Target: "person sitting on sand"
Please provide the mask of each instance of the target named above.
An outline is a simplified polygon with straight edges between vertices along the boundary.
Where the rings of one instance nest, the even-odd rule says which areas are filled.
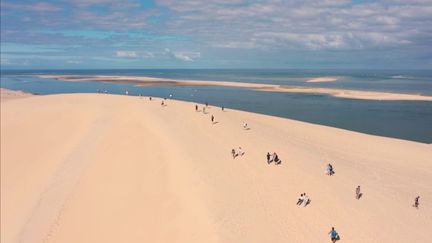
[[[273,155],[273,160],[277,166],[279,164],[282,162],[279,158],[277,154],[274,152]]]
[[[246,153],[245,152],[244,153],[241,147],[239,147],[238,150],[238,155],[242,156]]]
[[[360,186],[357,186],[356,191],[356,199],[360,199],[360,193],[361,195],[360,190]]]
[[[341,238],[339,236],[338,234],[335,230],[333,226],[332,229],[329,233],[330,237],[331,237],[331,241],[334,243]]]
[[[303,203],[304,199],[304,197],[302,193],[298,199],[297,203],[295,204],[300,205]]]
[[[420,196],[417,196],[415,199],[415,201],[413,205],[413,207],[417,208],[418,209],[419,204],[419,200]]]
[[[233,150],[232,148],[231,153],[233,157],[234,160],[237,156],[237,154],[234,148]]]
[[[243,127],[246,131],[248,127],[248,126],[249,125],[245,122],[243,125]]]

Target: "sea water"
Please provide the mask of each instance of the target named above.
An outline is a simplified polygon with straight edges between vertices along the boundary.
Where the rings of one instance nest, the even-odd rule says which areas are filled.
[[[169,70],[158,69],[154,70],[28,70],[2,71],[1,80],[1,87],[41,94],[72,93],[95,93],[99,90],[106,90],[110,93],[124,94],[127,89],[130,95],[139,95],[159,97],[168,97],[171,93],[175,99],[203,103],[207,102],[213,105],[293,119],[371,134],[428,143],[432,143],[432,102],[426,101],[384,101],[338,98],[323,94],[288,93],[282,92],[263,92],[243,88],[208,86],[165,87],[139,87],[132,84],[119,83],[83,82],[73,82],[42,78],[36,76],[44,74],[87,75],[113,75],[144,76],[164,78],[221,81],[267,83],[271,84],[334,88],[432,95],[432,71],[427,70],[417,71],[371,70],[190,70]],[[316,77],[338,77],[336,82],[309,83],[304,81]]]

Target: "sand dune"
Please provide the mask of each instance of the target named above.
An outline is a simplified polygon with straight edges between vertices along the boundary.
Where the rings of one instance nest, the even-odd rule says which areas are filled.
[[[145,98],[97,94],[70,94],[66,95],[35,96],[1,103],[1,242],[81,242],[130,242],[330,242],[327,233],[333,225],[341,235],[341,242],[428,243],[432,237],[432,151],[430,145],[369,135],[291,120],[232,110],[223,111],[215,107],[208,108],[208,114],[194,111],[193,103],[168,100],[163,108],[158,100],[149,101]],[[266,151],[276,151],[283,161],[281,165],[267,164],[265,157]],[[297,197],[305,191],[313,201],[306,207],[296,206]],[[232,160],[230,150],[241,145],[246,155]],[[334,165],[336,173],[332,178],[324,174],[325,166],[329,161]],[[359,201],[353,197],[356,185],[361,185],[364,195]],[[411,206],[416,195],[421,195],[419,210]],[[210,113],[216,117],[217,124],[210,124]],[[247,121],[251,130],[243,130],[241,124]]]
[[[329,88],[307,87],[255,83],[241,82],[217,81],[183,80],[136,76],[107,76],[97,75],[93,76],[71,75],[38,75],[42,78],[51,78],[66,81],[85,81],[100,82],[123,83],[129,83],[141,86],[219,86],[245,88],[253,89],[261,91],[282,92],[300,93],[321,94],[328,95],[340,98],[375,100],[402,100],[425,101],[432,101],[432,96],[417,94],[391,93],[387,92],[371,91],[353,90]],[[320,78],[312,79],[306,82],[325,82],[334,81],[335,77],[324,77]]]

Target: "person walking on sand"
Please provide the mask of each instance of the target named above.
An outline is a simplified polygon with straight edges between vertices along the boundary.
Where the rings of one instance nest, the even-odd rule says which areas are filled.
[[[360,186],[357,186],[356,191],[356,199],[360,199]]]
[[[298,199],[297,203],[295,204],[300,205],[303,203],[304,199],[304,194],[301,194],[299,198]]]
[[[235,159],[237,155],[235,149],[233,149],[232,148],[231,153],[233,157],[233,159]]]
[[[214,117],[215,116],[211,115],[211,121],[214,125]]]
[[[305,207],[310,203],[310,199],[309,198],[306,194],[305,192],[303,196],[304,198],[304,207]]]
[[[198,111],[198,105],[195,105],[195,111]]]
[[[333,226],[331,230],[329,233],[332,243],[334,243],[341,238],[339,236],[338,234],[335,230]]]
[[[419,205],[419,200],[420,196],[417,196],[415,199],[415,203],[414,201],[413,208],[414,206],[417,210]]]
[[[270,164],[272,162],[270,153],[268,152],[266,156],[267,158],[267,163]]]
[[[150,95],[149,100],[152,101],[152,97]]]

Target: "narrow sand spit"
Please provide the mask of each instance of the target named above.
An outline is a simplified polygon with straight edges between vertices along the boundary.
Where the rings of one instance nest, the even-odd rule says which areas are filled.
[[[432,239],[432,151],[430,145],[402,140],[374,136],[286,119],[214,107],[207,108],[207,114],[195,112],[194,103],[166,100],[166,106],[160,106],[160,100],[127,96],[96,94],[63,94],[44,96],[35,96],[1,103],[1,242],[60,242],[64,243],[127,242],[330,242],[327,233],[333,225],[342,237],[339,242],[362,243],[404,243],[408,242],[427,243]],[[277,152],[282,161],[280,165],[266,164],[266,152]],[[296,205],[297,197],[304,191],[310,196],[311,204],[306,207]],[[229,152],[240,145],[245,152],[244,156],[234,159]],[[326,163],[332,163],[336,173],[331,177],[324,174]],[[363,196],[359,201],[354,198],[356,185],[361,185]],[[417,194],[421,196],[419,210],[411,206]],[[247,122],[251,130],[243,130],[242,123]],[[212,114],[215,118],[216,124],[209,122]]]
[[[27,97],[32,96],[32,94],[23,92],[21,91],[17,91],[1,88],[0,89],[0,98],[1,102],[4,102],[10,100],[19,98],[23,98]]]
[[[315,78],[311,78],[306,80],[306,82],[312,83],[327,82],[333,82],[338,80],[340,78],[336,77],[319,77]]]
[[[93,76],[71,75],[40,75],[41,78],[51,78],[66,81],[73,81],[78,82],[83,81],[100,82],[123,83],[129,83],[141,86],[219,86],[243,88],[255,89],[260,91],[279,92],[304,93],[321,94],[342,98],[354,99],[377,100],[402,100],[425,101],[432,101],[432,96],[428,96],[419,94],[413,94],[393,93],[373,91],[349,90],[344,89],[322,88],[309,87],[289,86],[270,84],[251,83],[243,82],[213,81],[187,80],[166,79],[150,77],[124,76]],[[326,77],[319,80],[328,80],[334,77]]]

